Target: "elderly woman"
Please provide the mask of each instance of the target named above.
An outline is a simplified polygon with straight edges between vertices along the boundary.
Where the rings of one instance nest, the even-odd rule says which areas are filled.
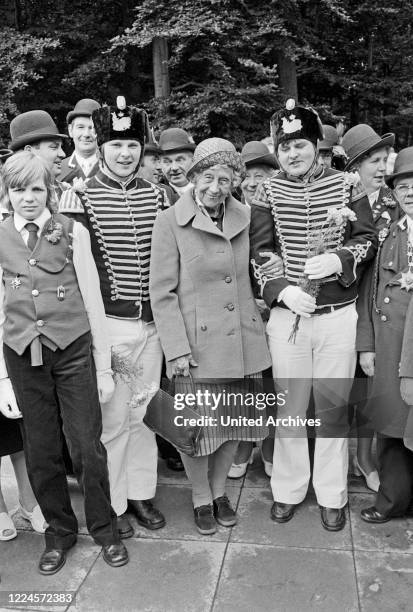
[[[413,454],[412,450],[413,420],[412,406],[413,400],[413,353],[412,349],[413,331],[413,303],[411,299],[413,286],[413,146],[400,151],[395,163],[394,173],[386,178],[387,185],[391,188],[405,215],[399,220],[395,220],[389,228],[382,229],[379,236],[380,245],[375,264],[371,290],[361,303],[358,330],[358,343],[364,347],[360,355],[360,362],[367,376],[372,377],[372,388],[366,411],[374,428],[378,433],[377,443],[380,485],[375,505],[361,510],[361,519],[373,523],[384,523],[392,518],[405,515],[411,503],[413,490]]]
[[[240,379],[257,374],[271,365],[260,315],[254,299],[249,276],[249,210],[231,196],[234,173],[242,169],[242,161],[231,142],[220,138],[210,138],[200,143],[195,150],[193,162],[188,171],[188,177],[194,185],[194,189],[183,194],[174,207],[159,214],[154,226],[150,278],[151,301],[155,322],[166,358],[168,375],[187,375],[190,369],[196,385],[205,388],[200,379]],[[216,522],[228,528],[236,523],[236,515],[225,493],[226,478],[232,462],[239,439],[254,441],[265,438],[268,429],[258,426],[236,428],[221,426],[204,427],[204,436],[197,456],[193,458],[181,455],[187,475],[191,482],[195,522],[199,532],[204,535],[216,532]],[[237,409],[239,415],[257,416],[254,408],[242,407]],[[209,413],[219,418],[219,411]],[[208,407],[201,407],[208,415]]]
[[[353,127],[344,135],[342,144],[348,158],[346,170],[352,172],[357,171],[360,177],[361,187],[367,195],[372,209],[374,223],[378,231],[388,226],[395,220],[399,218],[399,208],[396,200],[384,181],[387,160],[390,149],[394,143],[394,134],[389,133],[381,137],[369,126],[364,124],[360,124]],[[358,427],[358,438],[357,454],[353,461],[353,470],[356,475],[363,475],[369,488],[377,492],[379,487],[379,479],[372,455],[372,448],[373,432],[362,430],[361,415],[362,410],[356,413],[356,419]],[[363,370],[358,366],[356,373],[356,378],[363,377]],[[364,293],[363,280],[360,294]],[[362,408],[361,403],[358,408]]]

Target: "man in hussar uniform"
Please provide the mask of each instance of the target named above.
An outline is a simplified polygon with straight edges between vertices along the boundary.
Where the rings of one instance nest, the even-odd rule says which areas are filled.
[[[74,152],[62,162],[61,180],[71,184],[73,183],[74,179],[85,179],[95,175],[99,168],[99,155],[94,127],[91,117],[93,111],[100,108],[100,104],[95,100],[86,98],[77,102],[75,106],[67,115],[67,122],[69,135],[74,144]]]
[[[251,210],[251,262],[258,287],[271,312],[267,330],[272,357],[274,377],[286,383],[288,390],[285,406],[278,405],[278,417],[305,417],[311,392],[313,388],[316,418],[320,418],[324,437],[317,436],[315,441],[313,485],[320,508],[322,525],[328,530],[335,531],[344,528],[347,497],[348,442],[345,437],[347,416],[344,412],[356,363],[356,321],[357,277],[359,266],[374,256],[377,240],[367,197],[352,201],[351,187],[342,172],[324,168],[318,161],[318,141],[323,139],[322,126],[317,114],[311,109],[295,105],[295,100],[288,100],[286,107],[272,115],[271,124],[276,156],[282,171],[259,186]],[[275,501],[271,510],[271,518],[282,524],[293,517],[296,506],[305,499],[310,479],[310,463],[306,431],[295,429],[293,420],[276,429],[271,487]],[[332,211],[345,208],[346,218],[320,254],[312,256],[311,250],[315,236],[322,232]],[[284,275],[277,279],[271,279],[257,269],[262,251],[274,251],[283,255]],[[320,284],[317,296],[300,286],[306,279]],[[296,315],[300,316],[295,335]]]
[[[90,231],[92,250],[97,266],[114,356],[114,369],[118,371],[115,393],[110,401],[102,406],[103,426],[102,440],[107,450],[112,504],[118,516],[118,527],[122,538],[133,536],[133,528],[125,514],[126,510],[134,514],[141,525],[149,529],[158,529],[165,525],[165,518],[152,504],[157,482],[157,449],[154,435],[142,422],[148,400],[159,385],[162,361],[162,351],[153,320],[149,298],[149,270],[152,228],[158,212],[165,204],[165,196],[162,190],[137,175],[149,129],[146,113],[134,106],[127,106],[124,98],[119,95],[116,106],[104,106],[94,111],[92,117],[101,154],[101,167],[95,176],[86,180],[84,192],[76,194],[73,190],[66,192],[60,201],[60,211],[81,220]]]

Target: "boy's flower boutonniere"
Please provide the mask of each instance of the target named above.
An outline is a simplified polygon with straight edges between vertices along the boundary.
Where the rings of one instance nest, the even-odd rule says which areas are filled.
[[[344,172],[344,178],[345,184],[351,187],[356,187],[361,186],[361,181],[359,173],[356,171],[352,172]]]
[[[60,240],[62,236],[63,232],[63,227],[61,223],[55,221],[53,214],[44,236],[51,244],[57,244]]]

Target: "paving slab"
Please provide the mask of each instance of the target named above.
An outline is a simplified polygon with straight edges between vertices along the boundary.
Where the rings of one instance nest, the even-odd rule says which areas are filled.
[[[226,542],[232,530],[219,525],[216,533],[210,536],[202,536],[197,530],[194,522],[191,492],[191,488],[186,486],[168,485],[159,485],[157,489],[157,494],[155,500],[157,507],[164,512],[167,524],[164,528],[153,531],[148,530],[140,526],[133,515],[129,515],[131,522],[135,529],[135,537],[139,538],[183,540],[195,540],[204,541],[206,537],[210,541]],[[240,493],[240,489],[233,487],[227,489],[227,494],[234,508],[238,507],[237,506]]]
[[[79,537],[76,545],[68,552],[66,564],[56,575],[44,576],[37,571],[37,564],[44,547],[44,537],[33,532],[19,531],[17,539],[1,543],[0,563],[1,569],[1,578],[0,591],[33,591],[37,592],[54,591],[77,591],[95,562],[101,550],[89,537]],[[26,610],[62,611],[62,606],[44,606],[37,604],[33,606],[25,606]],[[7,609],[9,607],[1,600],[1,605]]]
[[[372,499],[370,495],[350,495],[350,515],[353,538],[354,549],[361,551],[400,552],[413,554],[413,518],[398,518],[382,524],[373,524],[363,521],[360,516],[360,510],[372,504]]]
[[[306,550],[301,549],[230,543],[226,555],[212,612],[297,612],[314,610],[329,612],[355,612],[359,610],[357,589],[353,558],[351,552],[318,549],[310,548]]]
[[[374,554],[361,552],[355,552],[355,559],[361,607],[362,612],[388,612],[392,610],[411,612],[412,608],[413,584],[413,555],[401,553],[378,553]]]
[[[271,491],[267,489],[250,488],[242,490],[238,507],[239,522],[236,528],[233,528],[231,535],[231,542],[243,542],[290,547],[337,549],[346,550],[351,550],[351,536],[348,519],[344,529],[339,532],[328,532],[321,525],[319,508],[314,496],[308,494],[306,500],[298,507],[292,520],[288,523],[280,524],[270,520],[270,511],[273,501]]]
[[[70,612],[99,612],[104,611],[129,612],[181,612],[185,610],[192,612],[209,612],[214,595],[226,547],[224,543],[213,542],[140,540],[128,540],[128,548],[131,560],[129,564],[121,568],[111,569],[100,557],[97,561],[79,592],[74,605],[70,606]]]

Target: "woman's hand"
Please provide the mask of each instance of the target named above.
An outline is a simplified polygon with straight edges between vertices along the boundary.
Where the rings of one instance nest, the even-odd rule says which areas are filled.
[[[171,376],[189,376],[189,371],[190,366],[197,367],[198,363],[194,360],[191,354],[188,354],[169,361],[170,370],[171,372]]]
[[[284,272],[283,260],[280,256],[275,253],[271,252],[259,252],[260,257],[268,257],[268,261],[260,266],[263,273],[270,275],[275,278],[283,276]]]
[[[18,407],[14,392],[9,378],[5,378],[0,380],[0,411],[6,418],[15,419],[22,417],[21,413]]]
[[[362,369],[365,374],[369,377],[373,376],[375,371],[375,352],[361,352],[359,358],[359,362]]]

